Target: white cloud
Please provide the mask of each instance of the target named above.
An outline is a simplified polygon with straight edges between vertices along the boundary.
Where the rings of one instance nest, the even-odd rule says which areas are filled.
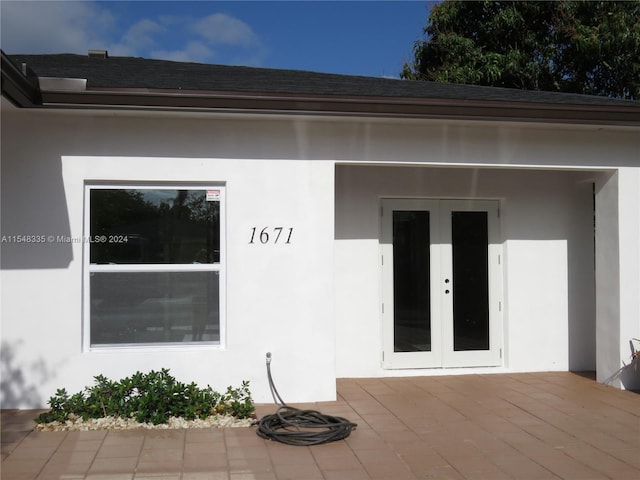
[[[176,50],[154,50],[150,52],[151,58],[187,62],[194,62],[205,63],[212,60],[215,56],[215,52],[203,43],[198,41],[190,41],[184,48]]]
[[[224,44],[249,47],[255,45],[258,40],[257,36],[249,25],[241,20],[226,14],[220,13],[216,13],[203,18],[193,24],[192,31],[200,35],[214,45],[220,44]]]
[[[139,55],[148,50],[157,47],[157,40],[156,36],[163,33],[166,29],[161,25],[149,19],[144,19],[137,22],[128,29],[122,37],[119,42],[110,44],[106,46],[111,56],[132,56]]]
[[[28,1],[8,1],[4,0],[0,2],[1,22],[0,44],[7,53],[85,53],[90,49],[104,48],[107,31],[114,25],[114,17],[106,10],[99,8],[94,3],[59,1],[50,2]]]
[[[123,43],[139,49],[149,47],[155,45],[156,41],[153,36],[162,32],[166,29],[154,21],[148,19],[144,19],[132,25],[122,38]]]
[[[216,13],[197,20],[191,17],[175,15],[164,15],[157,17],[158,22],[166,29],[173,32],[180,32],[182,41],[178,48],[154,48],[149,50],[148,55],[153,58],[180,61],[188,61],[205,63],[214,62],[222,62],[227,64],[250,65],[257,66],[261,65],[266,55],[267,49],[263,46],[259,37],[248,24],[232,16],[221,13]]]
[[[96,4],[90,1],[26,1],[0,0],[1,11],[0,42],[3,49],[10,54],[25,53],[73,53],[86,54],[89,49],[106,49],[111,56],[138,56],[181,61],[208,62],[214,61],[235,64],[261,65],[267,51],[256,32],[245,22],[228,14],[216,13],[200,18],[193,18],[187,14],[148,16],[144,18],[117,18],[109,10],[109,3]]]

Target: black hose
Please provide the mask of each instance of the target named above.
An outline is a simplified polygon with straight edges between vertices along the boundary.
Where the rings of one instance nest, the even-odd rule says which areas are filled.
[[[267,373],[271,392],[275,402],[280,405],[275,414],[267,415],[259,420],[257,433],[260,437],[289,445],[304,446],[315,445],[332,442],[346,438],[357,425],[342,417],[326,415],[314,410],[302,410],[286,405],[278,393],[273,381],[270,368],[271,354],[267,353]]]

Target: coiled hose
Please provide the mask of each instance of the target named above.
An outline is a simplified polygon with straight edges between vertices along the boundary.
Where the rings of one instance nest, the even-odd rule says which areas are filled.
[[[342,417],[326,415],[314,410],[302,410],[286,405],[280,396],[273,382],[270,366],[271,360],[271,354],[267,353],[266,365],[269,384],[274,401],[280,405],[275,414],[266,415],[259,420],[257,433],[260,437],[289,445],[306,446],[328,443],[346,438],[357,425]]]

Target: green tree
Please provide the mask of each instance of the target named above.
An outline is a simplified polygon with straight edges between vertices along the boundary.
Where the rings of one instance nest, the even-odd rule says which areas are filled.
[[[620,1],[471,1],[446,0],[432,8],[424,31],[425,37],[414,44],[414,58],[412,64],[405,63],[401,78],[424,80],[448,83],[460,83],[524,89],[580,93],[628,99],[640,99],[640,0]]]

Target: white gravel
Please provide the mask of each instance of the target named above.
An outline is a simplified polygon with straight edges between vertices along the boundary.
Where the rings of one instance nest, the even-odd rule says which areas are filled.
[[[55,422],[36,424],[36,430],[41,431],[78,431],[101,430],[121,430],[144,429],[183,429],[202,428],[249,427],[256,421],[252,419],[237,419],[236,417],[223,415],[215,415],[202,419],[189,420],[179,417],[170,417],[167,424],[154,425],[150,423],[140,423],[131,418],[109,417],[105,417],[97,419],[90,419],[85,421],[80,417],[76,417],[70,414],[70,419],[64,422],[54,421]]]

